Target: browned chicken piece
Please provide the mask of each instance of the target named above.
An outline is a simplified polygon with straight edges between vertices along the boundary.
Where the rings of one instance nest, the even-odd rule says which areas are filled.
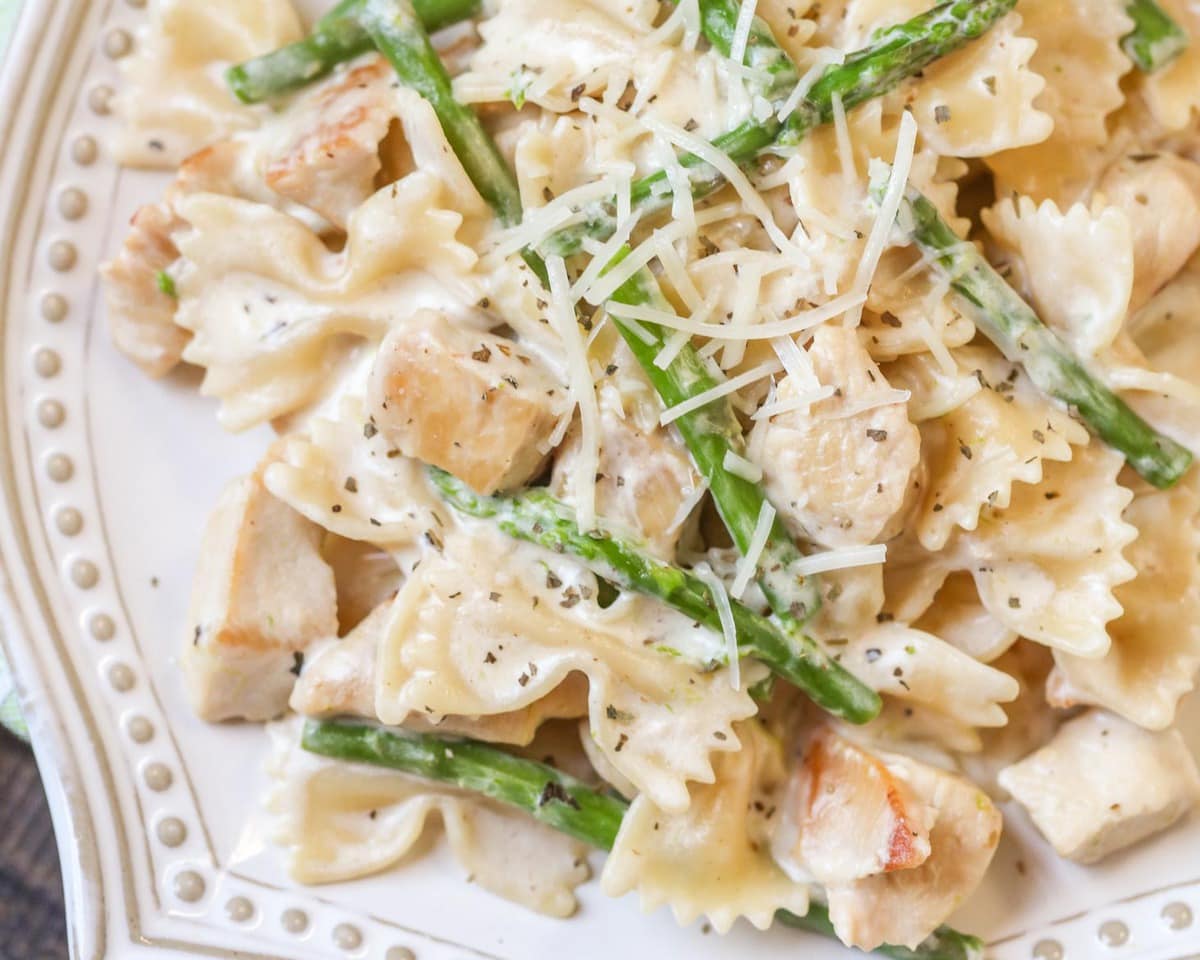
[[[338,627],[334,575],[319,553],[323,530],[271,495],[263,484],[261,470],[227,486],[206,526],[189,610],[189,632],[181,661],[189,694],[197,715],[208,721],[239,719],[265,721],[281,714],[303,665],[305,649],[317,639],[336,636]]]
[[[304,93],[290,109],[286,128],[266,150],[262,160],[266,185],[279,195],[314,210],[339,227],[345,227],[351,212],[374,193],[384,169],[392,180],[412,163],[404,137],[388,135],[399,115],[394,88],[395,72],[382,57],[374,56]]]
[[[384,637],[391,613],[391,602],[380,605],[343,639],[331,641],[312,652],[290,698],[290,708],[306,716],[354,715],[376,720],[375,697],[377,651]],[[588,683],[582,675],[572,674],[546,696],[521,709],[482,717],[447,716],[435,725],[419,715],[410,716],[404,724],[408,728],[473,737],[485,741],[527,746],[545,721],[554,719],[583,717],[587,714]]]
[[[337,595],[339,634],[344,636],[365,619],[380,605],[394,598],[403,581],[402,571],[393,556],[386,550],[366,541],[350,540],[333,533],[327,533],[322,548],[322,556],[334,571]]]
[[[627,529],[663,559],[673,559],[686,516],[682,514],[701,481],[685,450],[666,430],[659,427],[645,433],[628,417],[623,419],[602,404],[600,422],[600,455],[596,483],[596,508],[598,515]],[[579,449],[578,429],[572,431],[556,456],[550,488],[557,496],[571,498],[573,491],[573,463]]]
[[[371,377],[370,400],[373,422],[403,454],[449,471],[482,495],[518,487],[533,478],[547,461],[549,443],[565,398],[565,389],[511,340],[459,326],[442,314],[425,309],[392,332],[381,345]]]
[[[920,433],[908,418],[907,403],[890,386],[852,329],[827,325],[817,330],[809,354],[819,383],[836,388],[835,396],[798,411],[783,413],[759,422],[750,435],[750,455],[763,470],[766,487],[773,504],[796,533],[829,548],[868,544],[896,532],[890,527],[904,505],[910,480],[920,461]],[[795,396],[800,388],[787,377],[777,393],[781,402]]]
[[[868,952],[886,943],[915,948],[959,907],[980,883],[993,857],[1001,835],[1002,815],[979,788],[962,778],[908,758],[895,755],[879,755],[894,777],[933,811],[934,821],[928,837],[930,855],[920,866],[881,873],[845,884],[831,884],[827,889],[830,916],[839,937],[848,944]]]
[[[1200,165],[1188,159],[1165,153],[1150,157],[1126,158],[1115,165],[1105,174],[1098,189],[1108,202],[1123,209],[1128,216],[1133,230],[1134,286],[1130,306],[1131,312],[1140,308],[1168,281],[1174,277],[1200,246]]]
[[[917,867],[930,856],[929,831],[934,813],[883,762],[855,744],[826,728],[812,737],[790,789],[797,842],[787,855],[805,866],[824,885],[848,883],[872,875]]]

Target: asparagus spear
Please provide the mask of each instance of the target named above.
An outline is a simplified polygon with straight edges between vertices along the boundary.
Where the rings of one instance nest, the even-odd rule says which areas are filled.
[[[1129,0],[1125,9],[1134,22],[1134,29],[1122,39],[1122,49],[1143,72],[1152,73],[1167,66],[1183,53],[1189,44],[1189,37],[1179,24],[1164,10],[1156,0]]]
[[[365,0],[344,0],[317,22],[311,34],[303,40],[230,68],[226,73],[227,83],[238,99],[247,104],[259,103],[283,95],[326,76],[339,64],[373,49],[372,39],[357,19]],[[414,7],[427,31],[432,32],[477,15],[481,6],[481,0],[414,0]]]
[[[1014,363],[1020,363],[1039,389],[1069,405],[1089,428],[1107,444],[1122,453],[1140,475],[1160,490],[1173,486],[1186,472],[1194,459],[1191,451],[1159,433],[1086,369],[1057,334],[1047,326],[974,247],[962,243],[931,202],[913,187],[909,189],[897,220],[912,233],[913,240],[946,272],[954,289],[966,306],[978,329]]]
[[[497,747],[466,739],[448,738],[409,731],[397,731],[361,724],[310,720],[305,723],[301,741],[303,749],[326,757],[381,766],[426,779],[446,783],[528,812],[537,820],[602,850],[612,851],[628,803],[616,795],[600,791],[548,765],[512,755]],[[882,947],[876,953],[899,960],[978,960],[979,940],[942,927],[914,952],[901,947]],[[775,916],[781,923],[831,937],[836,937],[825,906],[813,903],[806,918],[781,910]]]
[[[917,75],[927,66],[982,35],[1015,6],[1016,0],[949,0],[926,12],[880,33],[868,46],[847,56],[844,63],[827,67],[784,123],[775,114],[763,120],[750,120],[712,140],[712,144],[742,166],[776,143],[798,143],[810,130],[833,120],[835,95],[847,110],[887,93],[906,79]],[[605,240],[615,232],[615,198],[607,204],[598,204],[584,222],[562,229],[537,246],[542,255],[572,256],[580,251],[587,236]],[[634,182],[631,189],[633,207],[648,213],[664,209],[672,203],[673,192],[665,171],[657,171]],[[688,173],[694,198],[701,198],[725,184],[720,172],[690,152],[678,159]],[[729,53],[726,31],[728,19],[701,8],[705,35],[719,51]],[[731,0],[708,0],[714,6],[728,6]]]
[[[518,184],[496,146],[472,110],[455,100],[450,79],[414,9],[412,0],[365,0],[358,18],[377,47],[391,63],[404,83],[422,95],[433,107],[449,143],[472,182],[506,227],[518,224],[523,216]]]
[[[745,65],[770,77],[763,92],[766,96],[777,95],[796,83],[798,78],[794,65],[775,40],[767,23],[759,16],[753,14],[742,61]],[[737,26],[742,10],[741,0],[698,0],[702,32],[712,45],[726,57],[730,57]]]
[[[719,632],[723,628],[710,589],[702,580],[685,570],[650,556],[636,543],[606,534],[582,532],[572,511],[541,488],[507,496],[481,496],[445,471],[429,468],[430,480],[443,498],[456,509],[472,517],[494,520],[507,535],[580,558],[593,572],[619,586],[656,597],[692,619]],[[877,716],[881,705],[880,696],[826,655],[814,641],[796,632],[791,635],[801,641],[795,646],[771,621],[733,599],[731,605],[740,653],[759,659],[773,671],[793,683],[824,709],[853,723],[865,723]]]

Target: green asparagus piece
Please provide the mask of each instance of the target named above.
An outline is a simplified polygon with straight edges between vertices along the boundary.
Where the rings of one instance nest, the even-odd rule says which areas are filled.
[[[541,488],[506,496],[481,496],[450,474],[430,467],[430,480],[443,498],[457,510],[471,516],[495,521],[505,534],[582,560],[594,573],[618,586],[658,598],[695,621],[721,632],[721,622],[709,587],[699,578],[681,568],[654,558],[636,543],[606,534],[581,532],[573,511]],[[730,601],[740,653],[762,661],[774,672],[794,684],[825,710],[856,724],[874,719],[881,707],[880,696],[835,662],[809,638],[794,632],[800,643],[795,645],[770,621],[731,597]]]
[[[959,932],[947,926],[941,926],[914,951],[904,947],[886,945],[877,949],[876,954],[898,960],[982,960],[984,945],[979,938]],[[775,918],[782,924],[829,937],[837,937],[826,905],[814,902],[806,915],[800,916],[784,910],[777,911]]]
[[[936,61],[984,34],[1014,7],[1017,0],[949,0],[918,16],[881,32],[867,47],[849,55],[843,63],[826,69],[784,123],[773,115],[764,120],[749,120],[711,142],[740,166],[750,162],[775,143],[796,144],[814,128],[833,121],[835,95],[847,110],[883,95]],[[543,255],[571,256],[581,251],[585,237],[607,239],[616,229],[615,198],[607,204],[597,204],[584,221],[558,231],[537,247]],[[665,171],[658,171],[634,182],[631,189],[633,208],[650,214],[671,205],[673,192]],[[690,152],[678,158],[688,173],[694,198],[702,198],[726,182],[717,169]],[[716,48],[728,53],[729,45],[723,28],[728,18],[702,12],[705,35]]]
[[[753,15],[742,64],[770,77],[763,94],[770,96],[782,94],[799,79],[792,61],[779,46],[766,22],[759,16]],[[702,34],[723,56],[730,57],[737,25],[742,7],[740,0],[699,0]]]
[[[628,802],[615,795],[600,791],[548,765],[509,754],[498,747],[474,741],[351,723],[307,720],[300,744],[309,752],[336,759],[370,764],[458,787],[527,812],[537,820],[600,849],[612,851]],[[978,960],[979,940],[943,926],[915,951],[894,947],[882,947],[876,953],[899,960]],[[775,916],[781,923],[829,937],[836,937],[825,907],[813,902],[806,918],[781,910]]]
[[[1122,48],[1139,69],[1149,74],[1167,66],[1185,51],[1189,44],[1189,38],[1186,32],[1160,5],[1156,0],[1129,0],[1125,9],[1134,22],[1134,29],[1121,40]]]
[[[909,189],[897,219],[926,254],[936,256],[935,263],[944,270],[979,330],[1013,363],[1020,363],[1040,390],[1067,404],[1098,437],[1125,456],[1127,461],[1142,477],[1159,489],[1170,488],[1185,474],[1194,459],[1192,453],[1178,443],[1160,434],[1086,369],[1062,339],[1047,326],[974,247],[963,243],[940,215],[933,203],[913,188]]]
[[[538,821],[602,849],[611,850],[628,804],[616,796],[598,792],[577,779],[542,763],[514,756],[497,747],[467,739],[449,738],[406,731],[401,733],[369,725],[308,721],[304,727],[301,744],[305,750],[326,756],[382,766],[454,786],[527,811]]]
[[[506,227],[518,224],[522,216],[520,193],[515,178],[476,114],[454,98],[450,79],[413,7],[412,0],[366,0],[358,18],[379,49],[391,63],[404,83],[422,95],[432,106],[451,146],[472,182]]]
[[[357,18],[366,0],[343,0],[318,22],[310,35],[302,40],[265,55],[230,68],[226,73],[227,83],[238,99],[247,104],[258,103],[281,96],[324,77],[338,65],[373,49],[372,40]],[[415,9],[427,31],[431,32],[478,15],[482,0],[413,0]]]

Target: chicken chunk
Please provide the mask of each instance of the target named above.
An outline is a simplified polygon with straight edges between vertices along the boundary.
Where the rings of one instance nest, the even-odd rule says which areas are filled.
[[[391,601],[381,604],[341,640],[333,639],[312,651],[290,698],[290,708],[306,716],[352,715],[376,720],[375,699],[377,652],[392,613]],[[581,717],[587,714],[587,682],[581,675],[571,675],[546,696],[521,709],[482,717],[447,716],[435,725],[417,714],[407,718],[403,726],[419,730],[469,736],[486,741],[525,746],[531,742],[541,725],[548,720]]]
[[[930,856],[918,867],[883,873],[827,888],[830,916],[837,934],[845,943],[870,952],[885,942],[916,949],[974,890],[983,878],[998,845],[1002,826],[1001,814],[981,790],[962,778],[903,756],[879,755],[897,781],[904,784],[918,800],[933,809],[935,818],[929,838]]]
[[[828,325],[818,329],[808,354],[820,384],[837,388],[835,395],[806,409],[783,413],[759,422],[750,435],[750,455],[762,467],[769,497],[795,533],[830,548],[868,544],[885,534],[904,505],[909,483],[920,457],[920,434],[908,417],[904,395],[893,390],[852,330]],[[788,377],[782,382],[776,398],[783,402],[808,390]]]
[[[598,515],[628,529],[660,557],[673,559],[689,503],[693,503],[701,481],[685,450],[666,430],[656,427],[648,432],[643,430],[629,417],[622,418],[607,406],[602,406],[600,422],[600,456],[596,482],[596,507]],[[579,449],[579,433],[573,430],[556,456],[551,483],[555,495],[571,500],[574,488],[573,469]]]
[[[389,335],[382,344],[373,369],[370,390],[373,422],[404,455],[444,468],[483,495],[510,489],[530,481],[543,467],[566,391],[511,340],[457,326],[443,315],[426,309]]]
[[[1200,779],[1195,760],[1177,730],[1150,732],[1108,712],[1092,710],[1068,722],[1046,746],[999,773],[999,782],[1029,813],[1036,825],[1061,856],[1089,864],[1162,830],[1183,816],[1200,798]]]
[[[385,166],[380,147],[387,142],[389,170],[412,164],[403,139],[387,136],[397,113],[394,103],[395,72],[383,58],[375,56],[301,95],[279,132],[278,139],[264,155],[265,183],[275,192],[320,213],[334,224],[344,228],[351,212],[375,192],[377,178]]]
[[[338,626],[334,575],[320,555],[321,528],[273,497],[264,487],[260,471],[228,485],[206,527],[189,612],[189,632],[181,663],[193,708],[205,720],[218,721],[230,719],[267,720],[282,713],[304,661],[304,650],[317,639],[336,636]]]
[[[794,818],[796,841],[789,850],[776,851],[782,860],[799,863],[824,885],[847,883],[867,876],[917,867],[930,856],[929,832],[934,812],[924,804],[879,759],[827,728],[814,735],[789,787],[790,817]]]
[[[1126,158],[1110,169],[1100,183],[1099,190],[1111,204],[1118,206],[1127,214],[1133,230],[1134,258],[1134,285],[1130,306],[1131,312],[1139,309],[1168,281],[1172,278],[1200,247],[1200,164],[1168,153],[1150,157]]]

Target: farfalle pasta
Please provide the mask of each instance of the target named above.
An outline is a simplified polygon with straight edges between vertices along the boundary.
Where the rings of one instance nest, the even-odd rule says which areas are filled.
[[[226,429],[268,426],[277,434],[250,475],[233,481],[211,520],[180,660],[193,706],[206,721],[276,722],[269,803],[279,858],[298,884],[334,883],[404,869],[438,820],[461,867],[481,888],[555,918],[577,911],[591,847],[607,852],[598,887],[725,933],[735,924],[802,926],[865,950],[904,946],[916,957],[978,956],[980,942],[943,924],[986,878],[1003,824],[992,798],[1014,798],[1064,856],[1089,860],[1167,826],[1195,801],[1197,776],[1173,723],[1200,666],[1200,502],[1192,460],[1200,424],[1200,180],[1193,118],[1200,23],[1185,3],[1163,0],[1164,19],[1132,18],[1124,0],[834,0],[569,0],[347,0],[305,25],[286,0],[253,5],[155,0],[117,102],[124,158],[177,171],[165,195],[148,199],[103,275],[115,345],[152,377],[195,365]],[[1095,786],[1074,822],[1058,816],[1061,789],[1036,773],[1053,766]],[[1153,752],[1136,784],[1093,761],[1143,744]]]

